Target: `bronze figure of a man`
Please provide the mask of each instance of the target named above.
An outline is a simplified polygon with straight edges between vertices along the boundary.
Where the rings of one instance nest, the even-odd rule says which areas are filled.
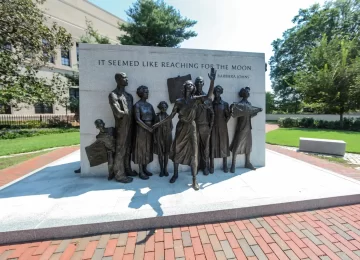
[[[115,75],[115,80],[117,84],[117,88],[112,91],[109,95],[109,102],[115,119],[116,139],[116,149],[114,161],[114,172],[116,181],[124,183],[132,182],[133,179],[128,176],[136,176],[137,174],[132,171],[130,163],[131,150],[131,146],[133,127],[133,115],[132,111],[133,105],[133,96],[125,91],[126,86],[128,86],[128,79],[125,73],[122,72]]]
[[[211,131],[213,126],[214,120],[214,114],[212,104],[212,100],[208,97],[204,102],[198,105],[196,111],[196,115],[195,120],[197,129],[198,137],[198,161],[199,159],[198,166],[198,170],[202,170],[204,175],[209,175],[209,147]],[[204,85],[204,79],[201,77],[197,77],[195,80],[195,88],[196,86],[195,96],[206,96],[206,93],[202,89]]]

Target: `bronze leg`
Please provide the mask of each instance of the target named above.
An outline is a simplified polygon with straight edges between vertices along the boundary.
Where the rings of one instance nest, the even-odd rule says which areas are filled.
[[[178,168],[179,164],[178,163],[174,163],[174,173],[171,179],[170,178],[170,183],[173,183],[177,180],[178,176]]]
[[[237,154],[233,152],[232,155],[232,163],[230,171],[231,173],[235,173],[236,159]]]
[[[228,172],[227,159],[227,157],[224,157],[223,160],[223,170],[226,174]]]

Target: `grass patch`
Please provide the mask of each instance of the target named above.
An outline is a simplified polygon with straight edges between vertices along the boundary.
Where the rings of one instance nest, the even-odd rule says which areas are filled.
[[[4,158],[0,158],[0,170],[7,168],[20,163],[31,159],[46,153],[51,152],[49,151],[41,151],[43,152],[38,152],[24,155],[20,155],[12,157]]]
[[[4,140],[0,140],[0,156],[21,153],[36,151],[48,148],[75,145],[80,143],[80,132],[72,132],[68,133],[52,134],[32,137],[11,139]]]
[[[300,137],[311,138],[329,139],[338,140],[342,140],[346,142],[346,152],[355,153],[360,153],[360,132],[356,132],[335,130],[313,129],[286,128],[285,128],[282,128],[266,133],[266,142],[270,144],[282,145],[286,146],[297,147],[299,146],[299,141]]]

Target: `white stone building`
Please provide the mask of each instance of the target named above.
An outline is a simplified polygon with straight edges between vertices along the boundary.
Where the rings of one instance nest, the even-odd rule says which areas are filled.
[[[61,45],[57,52],[57,56],[50,60],[48,67],[42,68],[38,75],[51,77],[53,72],[66,73],[72,74],[72,72],[78,70],[78,42],[81,37],[85,35],[86,25],[86,20],[91,21],[94,28],[103,36],[107,36],[112,43],[118,43],[117,37],[121,35],[119,28],[118,23],[124,23],[123,20],[104,10],[86,0],[48,0],[41,7],[46,15],[50,25],[54,22],[63,27],[72,35],[73,41],[71,51],[61,51]],[[19,108],[9,108],[1,109],[0,113],[19,115],[50,114],[64,114],[67,112],[65,107],[55,104],[52,106],[45,106],[40,104],[35,106],[31,106],[23,104],[19,104]],[[78,96],[79,92],[78,88],[74,88],[69,90],[69,95]]]

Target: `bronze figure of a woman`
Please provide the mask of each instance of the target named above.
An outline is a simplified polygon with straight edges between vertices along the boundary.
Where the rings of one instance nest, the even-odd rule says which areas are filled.
[[[153,161],[153,131],[152,126],[154,122],[155,118],[155,113],[153,108],[151,104],[146,101],[148,99],[149,93],[148,87],[144,86],[140,86],[137,90],[137,95],[141,98],[134,106],[134,112],[136,124],[135,136],[133,146],[132,159],[134,163],[139,165],[139,177],[144,180],[149,179],[149,176],[152,176],[152,173],[147,170],[147,164]]]
[[[232,163],[231,167],[230,172],[234,173],[235,171],[236,160],[237,154],[245,154],[245,168],[255,170],[255,167],[251,164],[250,159],[250,154],[252,149],[251,118],[257,115],[257,113],[262,111],[262,108],[253,107],[248,100],[250,93],[250,87],[245,87],[240,90],[239,95],[242,99],[237,103],[232,104],[230,108],[233,117],[238,117],[238,119],[233,141],[230,147],[232,154]]]
[[[187,165],[191,166],[191,171],[193,180],[192,185],[195,190],[200,189],[196,179],[198,164],[198,151],[197,132],[195,120],[197,106],[212,97],[214,88],[214,83],[216,76],[216,72],[213,67],[209,75],[208,75],[211,81],[207,95],[198,96],[194,96],[196,88],[193,82],[189,80],[185,82],[183,86],[184,90],[184,97],[177,99],[174,105],[172,113],[162,121],[154,125],[153,128],[155,129],[170,120],[178,113],[179,120],[176,126],[175,138],[171,150],[170,157],[174,163],[174,173],[169,183],[174,183],[178,177],[178,168],[179,164]]]

